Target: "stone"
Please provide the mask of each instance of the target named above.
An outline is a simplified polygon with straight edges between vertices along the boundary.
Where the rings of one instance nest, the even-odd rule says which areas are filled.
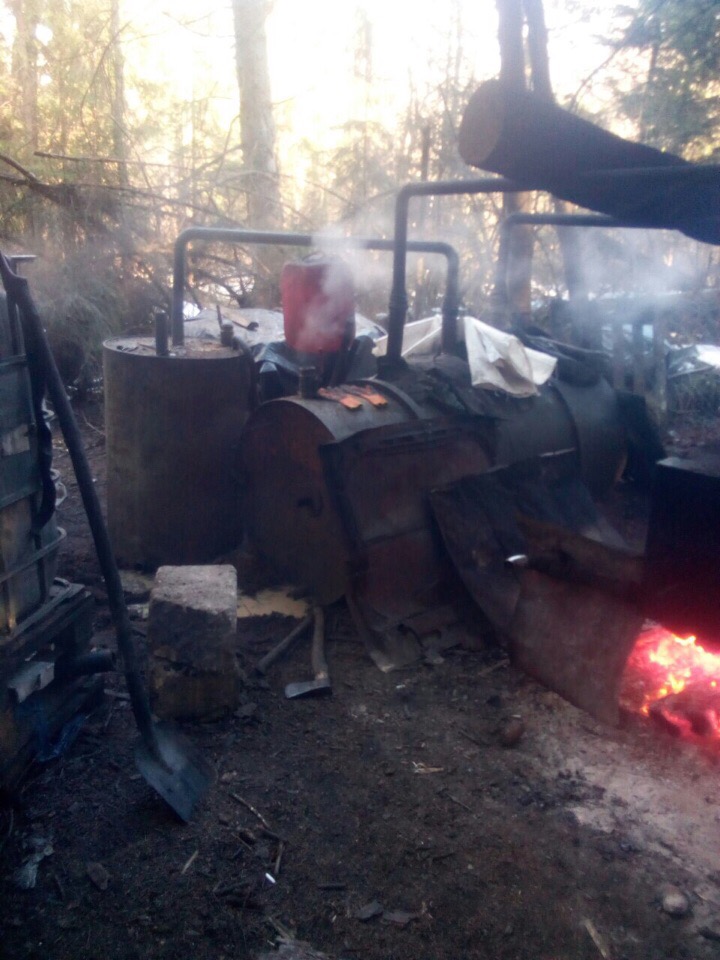
[[[240,676],[235,655],[236,641],[237,581],[235,569],[229,565],[203,566],[161,567],[157,573],[150,600],[147,635],[150,660],[149,666],[151,701],[155,712],[161,719],[190,720],[213,720],[230,714],[239,706]]]
[[[106,868],[99,862],[88,862],[86,865],[86,872],[88,876],[93,883],[99,890],[103,891],[107,890],[110,879],[110,875]]]
[[[661,890],[661,905],[664,912],[673,917],[680,918],[689,914],[691,909],[690,901],[686,895],[676,887],[668,884]]]
[[[508,719],[500,728],[498,735],[501,745],[506,748],[513,748],[519,743],[525,732],[525,725],[522,718],[515,716]]]

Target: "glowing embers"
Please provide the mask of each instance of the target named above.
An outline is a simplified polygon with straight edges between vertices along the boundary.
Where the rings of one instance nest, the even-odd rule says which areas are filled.
[[[720,654],[707,651],[692,637],[680,638],[659,625],[651,625],[642,632],[628,662],[624,677],[621,704],[628,709],[648,716],[661,726],[674,733],[705,742],[720,742]]]

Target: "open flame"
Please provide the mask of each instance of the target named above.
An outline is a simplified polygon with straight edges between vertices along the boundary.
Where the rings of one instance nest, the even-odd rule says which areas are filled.
[[[709,652],[692,636],[684,638],[677,636],[659,625],[651,625],[642,632],[628,662],[624,677],[621,698],[622,706],[648,716],[671,732],[696,740],[720,742],[720,653]]]

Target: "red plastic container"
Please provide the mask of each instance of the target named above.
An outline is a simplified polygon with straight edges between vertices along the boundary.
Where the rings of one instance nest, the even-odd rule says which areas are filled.
[[[313,256],[302,260],[290,262],[284,266],[281,276],[281,289],[285,339],[289,346],[300,352],[315,354],[337,353],[351,342],[355,334],[354,300],[355,296],[352,274],[348,266],[340,259],[321,256]]]

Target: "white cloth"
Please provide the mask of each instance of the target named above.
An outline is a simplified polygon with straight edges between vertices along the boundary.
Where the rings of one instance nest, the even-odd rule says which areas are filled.
[[[554,371],[557,359],[548,355],[525,347],[517,337],[499,330],[473,317],[465,316],[464,321],[465,339],[473,387],[500,390],[517,397],[528,397],[538,394],[537,387],[545,383]]]

